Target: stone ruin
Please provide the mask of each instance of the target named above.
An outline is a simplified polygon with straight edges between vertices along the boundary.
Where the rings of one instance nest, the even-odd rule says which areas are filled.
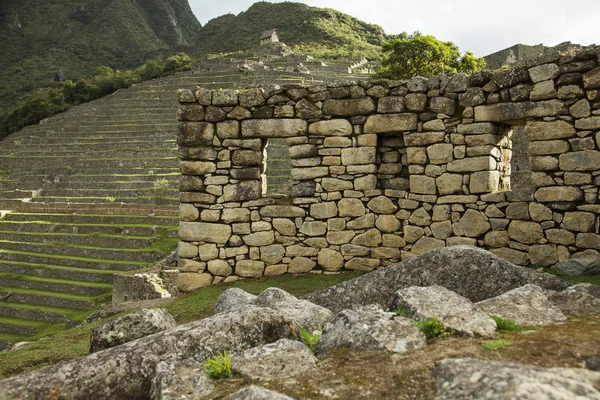
[[[595,47],[573,54],[550,53],[508,69],[428,78],[415,77],[407,81],[343,81],[312,86],[292,85],[271,85],[239,91],[229,90],[183,89],[179,91],[180,150],[181,166],[179,252],[180,289],[184,291],[241,278],[304,273],[333,273],[343,270],[371,271],[445,246],[466,245],[480,246],[515,264],[541,267],[584,254],[597,255],[600,249],[598,188],[600,181],[600,48]],[[268,144],[284,141],[289,145],[291,194],[267,191]]]

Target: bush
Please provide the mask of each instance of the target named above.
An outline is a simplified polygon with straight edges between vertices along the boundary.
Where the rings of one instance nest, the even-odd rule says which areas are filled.
[[[317,331],[317,333],[306,330],[301,328],[300,331],[300,335],[303,343],[314,353],[316,346],[318,343],[321,337],[321,332]]]
[[[430,318],[423,321],[417,321],[416,324],[426,337],[428,339],[439,337],[451,336],[454,332],[443,324],[436,318]]]
[[[210,378],[215,380],[220,379],[228,378],[232,377],[231,360],[229,353],[225,351],[224,353],[219,353],[213,356],[204,363],[204,368]]]
[[[167,58],[165,62],[164,69],[165,72],[174,72],[181,71],[190,70],[192,62],[191,58],[185,53],[180,53],[180,54]]]
[[[513,321],[508,319],[504,319],[498,316],[493,315],[489,316],[496,322],[497,328],[499,331],[512,332],[520,332],[525,330],[526,329],[522,326]]]

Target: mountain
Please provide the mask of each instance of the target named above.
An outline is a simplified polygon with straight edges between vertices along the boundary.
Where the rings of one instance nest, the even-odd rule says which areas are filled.
[[[0,0],[0,47],[2,54],[0,61],[0,111],[24,98],[35,88],[51,85],[58,70],[64,71],[65,79],[74,79],[92,74],[97,66],[104,65],[120,69],[135,67],[156,54],[187,48],[198,40],[201,26],[193,14],[187,0]]]
[[[318,56],[330,56],[354,54],[362,54],[368,57],[379,57],[381,44],[386,40],[387,36],[381,27],[363,22],[351,16],[332,9],[312,7],[301,3],[284,2],[280,3],[257,2],[246,11],[237,15],[229,14],[218,17],[205,24],[201,31],[198,51],[217,53],[252,49],[258,45],[261,32],[271,29],[277,29],[280,40],[301,53]]]

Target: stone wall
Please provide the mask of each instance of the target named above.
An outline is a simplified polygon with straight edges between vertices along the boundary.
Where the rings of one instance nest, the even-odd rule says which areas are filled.
[[[179,265],[181,290],[188,291],[206,285],[248,277],[269,276],[291,273],[333,273],[342,270],[371,270],[419,255],[434,248],[464,244],[481,246],[516,264],[544,266],[587,252],[600,251],[598,186],[600,182],[600,69],[598,65],[599,48],[591,48],[573,55],[547,54],[541,58],[498,72],[481,71],[469,76],[462,74],[396,81],[349,81],[313,86],[268,86],[240,91],[179,90],[181,190]],[[265,147],[270,139],[286,139],[292,160],[292,196],[263,196],[266,175]]]

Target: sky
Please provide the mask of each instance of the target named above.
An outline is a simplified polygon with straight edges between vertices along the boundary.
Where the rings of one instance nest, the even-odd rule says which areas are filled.
[[[425,34],[430,34],[444,41],[451,41],[458,45],[462,51],[472,51],[478,56],[484,56],[519,43],[530,45],[541,44],[552,46],[567,41],[583,45],[600,44],[600,0],[414,0],[295,0],[311,6],[332,8],[351,15],[366,22],[379,25],[389,34],[396,34],[405,31],[411,33],[418,30]],[[188,0],[197,18],[203,25],[211,19],[227,13],[238,14],[248,9],[255,1],[251,0]],[[275,0],[268,2],[281,2]]]

